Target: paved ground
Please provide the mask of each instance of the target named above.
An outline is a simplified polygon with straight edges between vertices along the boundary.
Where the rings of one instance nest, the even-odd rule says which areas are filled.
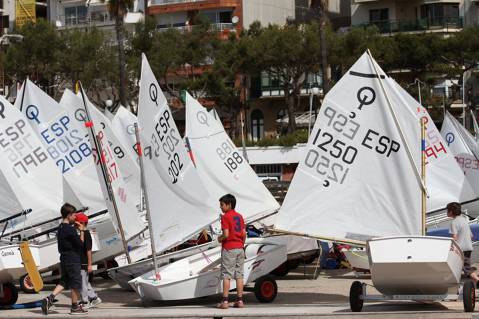
[[[245,295],[246,308],[240,309],[217,310],[213,307],[220,298],[216,296],[181,302],[159,302],[144,306],[134,292],[128,292],[123,290],[110,281],[96,278],[94,284],[104,302],[96,309],[91,310],[87,317],[98,318],[209,318],[219,317],[238,318],[243,317],[258,318],[262,317],[307,318],[395,318],[471,318],[472,314],[463,313],[462,302],[449,302],[426,304],[421,304],[413,302],[397,302],[365,304],[364,308],[362,313],[351,313],[349,307],[349,289],[352,281],[356,279],[351,271],[341,270],[322,272],[317,279],[311,279],[314,272],[314,266],[301,266],[284,278],[278,280],[279,292],[277,299],[271,304],[260,304],[256,300],[252,292]],[[39,309],[24,309],[22,310],[0,310],[0,318],[44,318]],[[59,301],[54,312],[47,317],[58,318],[69,317],[68,293],[59,297]],[[49,294],[52,287],[48,287],[38,295],[28,295],[21,293],[19,297],[19,303],[37,300]],[[360,281],[371,282],[366,276]]]

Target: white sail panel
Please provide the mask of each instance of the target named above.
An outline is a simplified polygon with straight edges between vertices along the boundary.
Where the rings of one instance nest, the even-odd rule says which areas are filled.
[[[191,155],[201,180],[215,199],[229,193],[233,194],[237,200],[236,210],[241,213],[246,220],[256,219],[272,213],[279,209],[278,203],[260,180],[226,133],[221,123],[217,120],[195,99],[186,92],[186,142],[190,149]]]
[[[421,233],[421,191],[420,182],[417,175],[421,157],[420,142],[420,126],[416,116],[407,106],[402,103],[396,92],[387,92],[411,152],[413,163],[411,162],[394,120],[371,59],[365,53],[330,91],[325,98],[318,117],[289,189],[275,225],[278,229],[325,238],[332,238],[344,240],[365,240],[372,237]],[[387,77],[376,63],[382,82]]]
[[[6,99],[0,96],[0,169],[3,175],[2,180],[7,183],[4,187],[8,185],[10,190],[6,189],[4,195],[12,194],[16,196],[2,201],[5,217],[20,212],[16,211],[7,212],[11,209],[29,209],[33,210],[27,219],[27,225],[39,222],[59,216],[59,210],[63,203],[62,176],[56,167],[54,162],[49,158],[45,149],[32,128],[19,110],[11,105]],[[19,204],[14,203],[13,200]]]
[[[219,204],[218,199],[210,197],[205,186],[201,181],[190,159],[173,119],[172,113],[145,56],[143,54],[140,87],[138,115],[142,145],[147,145],[144,150],[145,185],[149,200],[149,205],[152,227],[149,234],[154,238],[157,252],[161,252],[182,242],[213,222],[219,217]]]
[[[74,115],[62,107],[52,98],[33,83],[27,79],[24,87],[25,91],[22,99],[17,99],[21,104],[19,108],[36,132],[42,142],[49,156],[55,163],[60,173],[64,175],[66,181],[75,194],[75,198],[81,202],[80,206],[88,206],[93,213],[107,208],[100,190],[100,186],[92,158],[92,152],[87,135],[82,124],[74,119]],[[65,196],[65,201],[72,202],[69,198]]]
[[[110,138],[109,145],[113,151],[114,156],[121,172],[127,190],[131,197],[133,197],[137,206],[139,206],[141,201],[140,188],[140,174],[138,165],[135,158],[132,158],[127,150],[127,148],[117,136],[115,131],[113,129],[111,123],[104,114],[99,111],[90,101],[89,106],[99,112],[94,113],[99,115],[97,117],[100,121],[101,127],[106,129],[110,132],[106,135]],[[85,115],[86,117],[82,99],[71,91],[66,89],[60,101],[60,105],[71,111],[75,116],[75,120],[82,124],[84,127]],[[85,134],[88,134],[87,130],[85,128]]]
[[[134,123],[138,123],[137,117],[126,108],[122,106],[120,106],[111,122],[113,128],[119,139],[126,147],[126,151],[129,152],[131,157],[137,159],[138,155],[136,151],[136,139],[134,127]]]
[[[461,125],[457,119],[448,112],[446,113],[441,130],[441,134],[445,140],[448,146],[454,155],[458,164],[463,171],[467,179],[472,186],[477,195],[479,193],[479,159],[478,157],[479,153],[477,149],[477,144],[473,136]]]
[[[119,145],[119,143],[114,135],[108,122],[104,115],[94,106],[89,101],[85,93],[82,92],[85,107],[88,109],[93,125],[93,131],[88,130],[92,147],[94,152],[94,161],[96,165],[97,172],[103,194],[106,200],[107,206],[115,226],[118,233],[120,233],[119,222],[121,222],[126,241],[139,233],[145,228],[144,222],[140,219],[136,205],[139,199],[130,193],[125,181],[122,176],[121,167],[114,154],[114,145]],[[94,138],[92,132],[97,136],[97,139],[101,146],[102,152],[100,156],[95,148]],[[114,208],[113,200],[115,200],[120,221],[118,221]],[[106,178],[108,179],[113,193],[109,194]],[[104,161],[106,172],[102,172],[101,161]]]
[[[427,160],[426,163],[426,186],[428,191],[427,206],[427,211],[430,212],[445,209],[446,205],[451,202],[464,202],[473,200],[478,197],[463,172],[457,163],[454,155],[449,148],[425,108],[423,107],[398,84],[393,79],[389,78],[388,83],[392,89],[396,89],[410,108],[417,113],[418,119],[423,116],[426,120],[426,145],[425,152]]]

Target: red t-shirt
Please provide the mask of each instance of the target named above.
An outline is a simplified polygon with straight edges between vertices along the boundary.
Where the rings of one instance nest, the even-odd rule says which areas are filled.
[[[230,210],[224,214],[221,218],[221,224],[222,230],[229,229],[229,236],[222,243],[222,248],[228,250],[242,248],[244,247],[244,242],[243,231],[245,230],[245,226],[243,218],[240,214],[233,210]]]

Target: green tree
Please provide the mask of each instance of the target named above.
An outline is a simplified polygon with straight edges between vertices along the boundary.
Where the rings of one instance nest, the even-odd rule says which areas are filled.
[[[110,99],[117,100],[114,87],[118,84],[118,71],[116,63],[112,63],[114,56],[113,48],[107,44],[105,34],[96,28],[93,28],[86,31],[78,29],[64,30],[60,35],[62,47],[59,53],[59,71],[56,77],[63,81],[60,86],[64,87],[70,84],[72,88],[75,86],[76,81],[80,80],[90,95],[94,102],[98,105],[102,105],[105,98],[100,96],[101,92],[111,92]]]
[[[108,0],[108,5],[109,13],[114,17],[115,21],[115,30],[117,41],[118,56],[119,70],[119,95],[120,103],[126,107],[130,104],[127,101],[127,78],[126,69],[125,46],[124,48],[125,41],[124,18],[128,11],[132,9],[134,4],[134,0]]]
[[[62,45],[58,32],[52,24],[42,19],[38,19],[36,23],[29,22],[14,32],[23,35],[23,41],[11,43],[8,47],[6,51],[5,57],[2,61],[8,83],[13,83],[18,80],[22,81],[28,77],[44,89],[49,91],[49,88],[54,86],[55,82],[55,76],[59,69],[59,49]]]
[[[282,87],[289,120],[288,128],[288,132],[291,133],[296,130],[295,111],[299,103],[299,99],[300,91],[305,79],[305,75],[309,72],[317,73],[320,69],[320,52],[319,29],[316,23],[302,25],[296,25],[292,24],[281,27],[276,25],[271,25],[262,28],[257,24],[253,24],[250,29],[241,39],[244,53],[247,58],[242,65],[243,73],[248,74],[257,74],[258,71],[267,71],[274,77],[278,79]]]

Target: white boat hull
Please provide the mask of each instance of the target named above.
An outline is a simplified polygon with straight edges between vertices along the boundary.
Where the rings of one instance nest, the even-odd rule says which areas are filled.
[[[357,271],[369,271],[370,269],[369,260],[368,255],[366,249],[362,248],[351,248],[349,249],[343,249],[342,251],[353,269]]]
[[[217,247],[206,251],[177,261],[168,265],[162,267],[159,271],[161,279],[156,281],[154,271],[151,271],[129,282],[132,287],[138,294],[142,300],[179,300],[195,298],[217,294],[222,291],[220,274],[221,256],[221,247]],[[253,239],[247,241],[247,245],[245,249],[244,280],[245,283],[251,282],[267,274],[281,264],[287,259],[287,246],[270,243],[265,241],[257,243]],[[231,283],[231,289],[236,289],[234,279]]]
[[[154,268],[152,257],[129,264],[124,263],[124,254],[116,259],[119,263],[119,267],[108,269],[109,276],[121,287],[128,290],[133,290],[128,282],[150,271]],[[163,266],[173,261],[196,254],[201,251],[203,251],[218,246],[218,242],[215,241],[173,252],[157,256],[157,263],[159,267]],[[149,254],[143,257],[145,258],[151,255],[151,247],[148,242]],[[121,261],[123,265],[120,264]]]
[[[402,236],[373,239],[367,242],[367,247],[373,284],[378,291],[385,295],[429,295],[456,294],[460,282],[463,263],[463,254],[456,242],[449,238],[421,236]]]

